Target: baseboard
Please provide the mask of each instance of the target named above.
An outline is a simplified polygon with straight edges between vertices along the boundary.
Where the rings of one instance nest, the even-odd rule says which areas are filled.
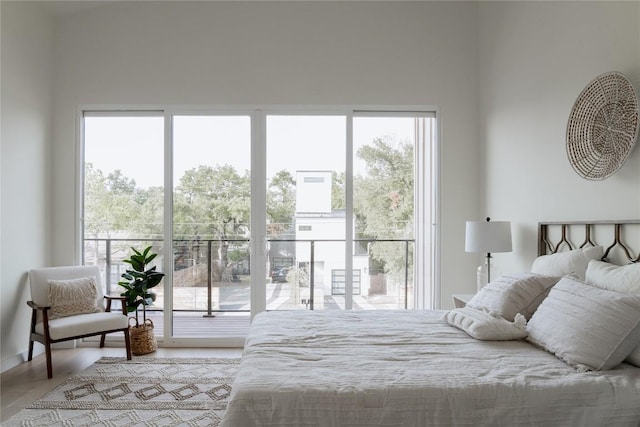
[[[0,369],[0,373],[4,373],[4,372],[17,366],[23,363],[27,360],[27,352],[24,352],[17,355],[2,360]]]
[[[24,351],[16,355],[2,360],[0,368],[0,374],[23,363],[27,361],[28,357],[28,351]],[[52,344],[52,349],[69,349],[76,348],[76,340],[68,341],[57,343]],[[40,342],[35,342],[34,345],[33,356],[34,358],[39,355],[44,353],[44,347]]]

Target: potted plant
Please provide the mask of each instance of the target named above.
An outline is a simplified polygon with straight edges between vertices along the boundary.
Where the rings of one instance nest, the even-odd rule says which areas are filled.
[[[150,290],[161,282],[165,274],[157,271],[155,266],[148,268],[149,264],[156,258],[157,254],[151,252],[152,246],[148,246],[141,252],[132,247],[133,254],[122,262],[130,264],[131,268],[126,270],[121,276],[123,280],[117,283],[126,290],[119,295],[126,297],[126,304],[127,312],[136,312],[136,316],[129,319],[135,319],[135,325],[129,327],[132,352],[136,355],[151,353],[157,349],[157,345],[153,330],[153,322],[146,318],[146,306],[152,304],[156,298],[156,294]],[[143,316],[143,322],[139,323],[139,306],[142,306]]]

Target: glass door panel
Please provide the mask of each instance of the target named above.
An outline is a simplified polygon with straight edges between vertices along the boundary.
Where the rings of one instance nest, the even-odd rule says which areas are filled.
[[[173,276],[172,303],[173,337],[223,337],[229,329],[229,322],[239,318],[248,323],[250,307],[250,275],[249,226],[251,193],[250,174],[251,116],[200,115],[196,116],[173,115]]]
[[[88,265],[98,265],[103,273],[104,292],[109,295],[118,295],[125,290],[117,285],[121,275],[129,266],[122,261],[132,254],[131,247],[141,250],[150,245],[158,256],[153,263],[161,268],[164,255],[161,243],[163,238],[163,206],[164,190],[163,169],[164,121],[160,113],[144,112],[115,114],[107,112],[85,112],[83,118],[83,152],[84,156],[83,193],[83,264]],[[152,289],[159,297],[147,310],[161,314],[162,286]]]
[[[266,115],[267,222],[266,227],[268,244],[267,269],[269,276],[267,286],[267,310],[342,308],[339,303],[334,303],[331,291],[331,270],[345,268],[345,196],[344,187],[346,148],[346,116],[306,116]]]
[[[418,129],[432,119],[419,117],[385,117],[381,114],[373,117],[354,117],[354,186],[354,216],[356,220],[355,233],[354,270],[361,271],[359,294],[356,293],[355,278],[353,309],[397,309],[414,307],[414,285],[415,201],[416,145],[424,142]]]

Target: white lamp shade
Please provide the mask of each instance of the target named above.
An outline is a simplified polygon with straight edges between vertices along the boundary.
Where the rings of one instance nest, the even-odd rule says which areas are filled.
[[[466,221],[466,229],[465,252],[482,252],[487,253],[508,252],[512,251],[511,227],[509,221]]]

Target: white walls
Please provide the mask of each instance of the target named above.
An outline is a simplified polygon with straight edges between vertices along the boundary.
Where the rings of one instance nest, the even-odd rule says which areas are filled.
[[[51,129],[53,21],[35,5],[28,2],[12,2],[2,1],[0,6],[1,22],[1,107],[2,111],[1,134],[1,186],[0,313],[1,371],[22,362],[19,354],[27,349],[29,332],[30,312],[26,304],[29,297],[26,274],[30,268],[48,265],[51,246],[50,237],[50,164],[48,160],[51,140]]]
[[[477,5],[472,2],[120,2],[80,13],[59,20],[56,25],[55,122],[54,185],[54,264],[74,262],[74,233],[78,227],[75,206],[76,145],[76,115],[78,106],[84,104],[311,104],[438,105],[442,118],[442,212],[444,305],[451,305],[450,292],[464,291],[467,284],[474,286],[475,257],[464,254],[464,221],[475,214],[480,198],[477,185],[479,175],[477,128]]]
[[[640,218],[640,149],[636,146],[626,164],[614,175],[605,181],[595,182],[582,179],[574,172],[567,159],[565,140],[566,125],[572,106],[581,90],[594,78],[607,71],[619,71],[628,76],[636,88],[640,90],[640,2],[539,2],[483,2],[479,3],[480,132],[484,146],[486,195],[484,212],[496,219],[511,220],[514,238],[514,253],[494,255],[504,272],[528,271],[535,254],[536,225],[539,221],[562,220],[635,219]]]

